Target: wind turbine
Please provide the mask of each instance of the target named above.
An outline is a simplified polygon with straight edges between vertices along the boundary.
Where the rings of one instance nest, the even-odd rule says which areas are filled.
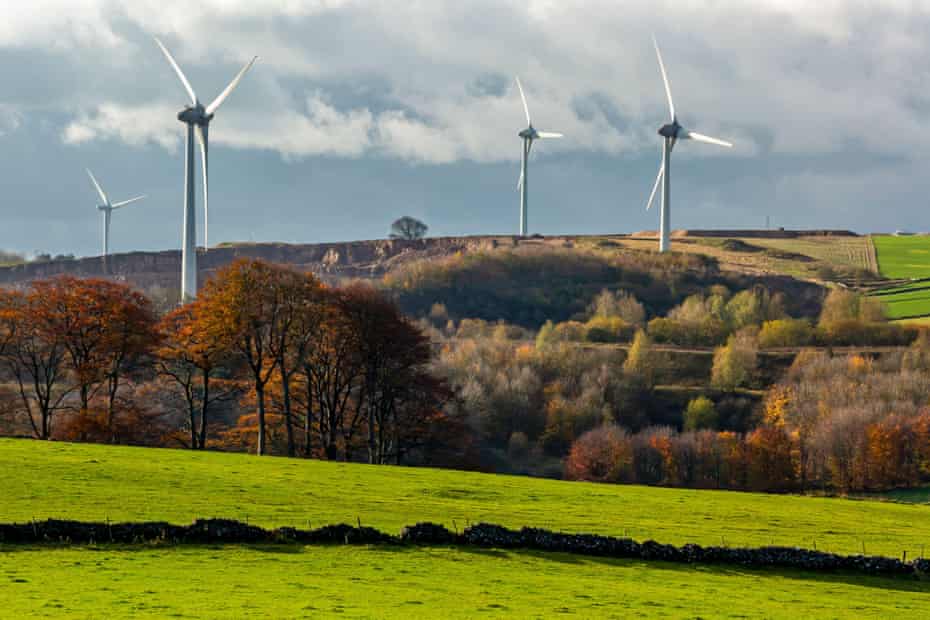
[[[177,116],[178,120],[187,125],[187,143],[186,148],[184,220],[182,232],[182,259],[181,292],[183,301],[188,301],[196,296],[197,289],[195,192],[194,169],[194,139],[195,133],[200,146],[202,167],[204,198],[204,247],[208,250],[208,173],[209,125],[217,110],[238,84],[257,59],[253,57],[240,71],[229,84],[209,105],[205,106],[201,103],[183,72],[168,50],[159,39],[154,39],[179,78],[191,100],[191,105],[186,106]]]
[[[111,203],[108,196],[90,170],[86,170],[102,202],[97,205],[97,209],[103,213],[103,257],[105,261],[109,253],[109,235],[110,231],[111,215],[113,211],[143,199],[144,195],[138,196],[130,199],[115,203]]]
[[[656,180],[647,204],[648,211],[651,207],[660,182],[663,181],[662,200],[660,219],[660,229],[659,252],[667,252],[670,248],[670,161],[672,150],[678,140],[693,140],[730,148],[732,143],[688,130],[681,126],[678,121],[673,101],[668,78],[657,42],[653,36],[653,41],[668,101],[670,114],[670,122],[659,128],[658,134],[664,138],[662,158]]]
[[[516,76],[516,82],[523,105],[528,126],[518,134],[523,140],[523,146],[520,177],[518,183],[518,188],[520,192],[520,222],[519,233],[521,237],[527,236],[527,207],[528,161],[533,141],[539,139],[561,138],[564,134],[551,132],[540,132],[533,127],[527,103],[520,79]]]

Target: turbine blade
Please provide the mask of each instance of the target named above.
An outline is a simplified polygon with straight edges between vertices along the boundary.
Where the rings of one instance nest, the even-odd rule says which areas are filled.
[[[685,139],[689,139],[697,141],[729,148],[733,147],[733,143],[716,138],[704,135],[696,132],[686,131],[682,137]]]
[[[195,129],[198,141],[200,145],[202,168],[204,199],[204,247],[209,249],[208,222],[208,214],[209,216],[208,201],[209,186],[208,177],[208,126],[203,126],[197,125]]]
[[[537,132],[538,137],[543,139],[552,138],[560,138],[564,137],[562,133],[552,132]]]
[[[669,82],[664,64],[661,55],[657,42],[654,36],[652,37],[660,68],[668,101],[671,121],[674,122],[676,115]]]
[[[259,58],[256,56],[251,59],[239,72],[225,89],[206,107],[205,111],[207,115],[213,115],[229,95],[237,86],[243,77],[256,61]]]
[[[114,209],[117,209],[128,205],[146,198],[145,194],[136,197],[116,203],[110,206]]]
[[[110,204],[108,197],[90,170],[86,169],[87,173],[91,180],[104,204],[105,206]]]
[[[190,97],[192,105],[197,105],[198,101],[197,97],[192,87],[181,69],[173,57],[168,50],[159,39],[155,37],[156,42],[175,71]]]
[[[520,174],[517,186],[517,190],[523,189],[522,188],[524,175],[523,177],[523,172],[522,163],[521,166]]]
[[[664,175],[664,154],[660,164],[660,165],[657,177],[648,200],[646,210],[650,210],[659,187],[661,181]]]
[[[516,81],[523,105],[528,126],[532,126],[530,114],[522,85],[518,76],[517,75]]]

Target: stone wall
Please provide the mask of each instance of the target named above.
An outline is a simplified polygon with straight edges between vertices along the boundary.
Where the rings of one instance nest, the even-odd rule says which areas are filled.
[[[212,519],[196,521],[187,527],[160,522],[126,523],[95,523],[54,520],[16,524],[0,524],[0,544],[99,544],[104,543],[137,544],[156,542],[176,544],[262,543],[267,544],[376,544],[478,547],[506,549],[525,549],[592,556],[692,564],[725,564],[756,568],[784,568],[808,571],[845,571],[877,576],[921,578],[930,575],[930,560],[916,558],[911,560],[865,555],[842,555],[794,547],[741,548],[688,544],[678,547],[649,540],[641,543],[631,539],[587,534],[569,534],[534,528],[515,530],[492,524],[481,523],[466,528],[460,533],[432,523],[421,523],[403,528],[399,535],[394,536],[370,527],[339,524],[308,530],[281,528],[270,530],[232,520]]]

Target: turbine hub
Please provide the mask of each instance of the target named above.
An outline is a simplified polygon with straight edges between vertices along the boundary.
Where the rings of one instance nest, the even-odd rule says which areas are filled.
[[[676,138],[682,126],[676,120],[671,123],[666,124],[659,128],[658,134],[666,138]]]
[[[177,117],[179,121],[189,124],[195,124],[203,126],[208,124],[213,117],[213,114],[208,115],[202,105],[198,103],[196,106],[188,106],[178,113]]]
[[[522,131],[518,133],[519,137],[526,139],[534,139],[538,138],[538,134],[536,130],[531,126],[530,126]]]

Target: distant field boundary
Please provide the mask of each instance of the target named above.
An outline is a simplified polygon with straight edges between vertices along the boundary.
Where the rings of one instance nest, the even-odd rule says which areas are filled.
[[[872,235],[867,235],[867,256],[868,270],[874,274],[880,275],[879,262],[878,264],[877,252]]]
[[[0,545],[96,545],[100,544],[147,545],[154,543],[179,544],[286,544],[401,545],[497,548],[569,553],[580,555],[693,564],[731,564],[754,568],[784,568],[822,572],[844,571],[873,575],[918,578],[930,576],[930,559],[917,558],[910,561],[882,556],[842,555],[794,547],[733,548],[727,546],[711,547],[689,544],[678,547],[649,540],[642,543],[630,539],[588,534],[569,534],[534,528],[510,529],[498,525],[482,523],[467,527],[460,533],[432,523],[421,523],[403,528],[397,537],[369,527],[341,524],[306,530],[285,527],[269,530],[233,520],[211,519],[196,521],[187,527],[161,522],[122,523],[115,524],[59,520],[14,524],[0,524]]]

